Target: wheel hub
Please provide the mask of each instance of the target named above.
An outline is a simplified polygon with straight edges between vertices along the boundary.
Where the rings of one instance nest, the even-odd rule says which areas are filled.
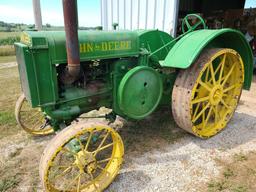
[[[221,85],[215,85],[210,94],[210,102],[212,105],[216,105],[219,104],[223,96],[223,89]]]
[[[78,168],[79,166],[80,171],[84,173],[92,173],[96,170],[97,166],[97,162],[95,157],[94,157],[93,153],[86,151],[82,151],[78,152],[76,157],[75,164]]]

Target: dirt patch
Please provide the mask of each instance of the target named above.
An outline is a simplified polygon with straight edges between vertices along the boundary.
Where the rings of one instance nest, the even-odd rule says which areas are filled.
[[[220,176],[215,179],[213,179],[209,182],[207,188],[206,187],[204,191],[215,192],[223,191],[244,192],[255,192],[256,190],[256,182],[255,184],[256,178],[256,153],[254,150],[253,152],[249,152],[248,154],[239,153],[234,155],[229,161],[225,159],[221,159],[217,160],[218,164],[223,167]]]

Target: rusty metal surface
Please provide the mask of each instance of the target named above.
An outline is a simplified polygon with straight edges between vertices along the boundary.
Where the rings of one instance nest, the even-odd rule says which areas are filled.
[[[172,96],[172,111],[174,119],[178,126],[187,131],[193,134],[196,134],[192,131],[193,123],[192,125],[191,115],[191,111],[190,106],[192,90],[195,85],[197,79],[204,66],[204,64],[208,61],[210,56],[212,55],[212,51],[208,51],[201,55],[195,63],[189,68],[185,70],[181,70],[175,82],[173,91]]]
[[[78,30],[78,24],[77,5],[77,1],[75,0],[63,0],[63,4],[64,22],[65,26],[66,42],[66,49],[67,53],[68,67],[63,78],[64,82],[68,82],[69,83],[73,81],[78,77],[80,69],[80,55],[79,51]]]

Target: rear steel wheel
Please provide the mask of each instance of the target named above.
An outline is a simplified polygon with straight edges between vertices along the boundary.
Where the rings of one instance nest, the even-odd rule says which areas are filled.
[[[204,51],[196,62],[189,68],[183,71],[181,71],[176,80],[173,91],[172,98],[172,110],[175,121],[180,127],[193,134],[200,137],[205,138],[213,136],[226,127],[227,124],[231,118],[238,104],[242,90],[244,79],[244,67],[243,62],[239,54],[235,51],[231,49],[212,49]]]
[[[39,108],[31,108],[24,94],[22,94],[18,99],[16,103],[15,112],[16,122],[17,120],[18,125],[22,128],[27,132],[33,135],[38,136],[48,135],[54,132],[54,129],[50,126],[49,121],[43,114],[40,110]]]
[[[82,124],[72,125],[59,133],[48,145],[45,150],[41,159],[40,168],[40,176],[45,190],[50,192],[54,191],[58,192],[59,191],[82,191],[91,192],[104,190],[114,179],[118,173],[123,160],[124,148],[121,138],[115,130],[105,125],[102,124],[88,123]]]

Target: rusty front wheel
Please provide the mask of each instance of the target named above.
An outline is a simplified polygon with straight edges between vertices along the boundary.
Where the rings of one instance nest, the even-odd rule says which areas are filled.
[[[235,50],[229,49],[210,49],[204,51],[195,63],[190,68],[181,71],[176,80],[173,91],[172,98],[172,110],[175,121],[180,127],[193,134],[202,138],[207,138],[212,136],[224,129],[234,113],[239,101],[244,81],[244,65],[241,57]]]
[[[80,191],[89,192],[99,192],[104,190],[114,179],[118,173],[123,160],[124,148],[122,140],[118,133],[113,129],[103,124],[87,122],[69,126],[62,131],[49,143],[44,152],[40,164],[40,177],[45,191],[50,192],[54,191],[57,192],[63,191],[70,192],[76,192]]]
[[[50,126],[49,121],[44,115],[39,108],[31,108],[24,94],[22,94],[18,99],[16,103],[15,110],[15,114],[16,120],[19,126],[28,133],[37,136],[42,136],[52,134],[54,131],[53,127]]]

